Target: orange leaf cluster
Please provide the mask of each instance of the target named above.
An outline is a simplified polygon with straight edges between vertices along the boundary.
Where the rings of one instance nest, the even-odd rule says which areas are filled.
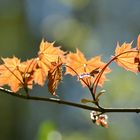
[[[12,91],[17,92],[20,88],[24,88],[27,92],[27,88],[32,89],[33,85],[36,84],[43,86],[45,83],[47,79],[48,81],[48,88],[49,92],[53,95],[56,95],[55,90],[56,90],[59,83],[62,79],[62,66],[66,66],[66,70],[65,74],[69,74],[73,76],[77,76],[83,86],[87,86],[89,89],[94,88],[94,84],[95,86],[95,90],[94,90],[96,93],[96,86],[102,86],[107,79],[105,75],[111,72],[110,68],[108,67],[111,62],[114,61],[120,66],[130,71],[135,72],[135,73],[140,72],[140,36],[139,34],[137,41],[137,46],[134,48],[132,48],[132,43],[124,43],[120,46],[118,42],[115,52],[115,54],[108,63],[105,63],[101,61],[101,57],[99,56],[92,57],[91,59],[87,60],[84,55],[80,50],[76,49],[76,53],[72,53],[72,52],[67,53],[61,50],[60,47],[54,47],[54,43],[50,43],[46,41],[42,40],[40,44],[40,48],[36,57],[26,61],[22,62],[18,58],[14,56],[11,58],[2,58],[3,64],[0,65],[0,86],[8,85],[11,89]]]
[[[55,89],[56,89],[59,82],[60,82],[61,78],[58,79],[58,77],[62,77],[61,76],[61,65],[63,60],[64,62],[64,53],[61,49],[60,51],[60,47],[55,47],[54,48],[53,43],[44,42],[43,39],[40,45],[40,49],[38,53],[38,57],[22,62],[17,58],[16,57],[10,58],[2,58],[4,64],[0,65],[0,86],[7,85],[9,85],[12,91],[16,92],[22,87],[26,89],[28,88],[32,89],[33,84],[37,84],[43,86],[45,82],[47,77],[50,79],[53,79],[53,83],[54,84],[48,84],[49,89],[50,93],[54,94]],[[59,65],[55,62],[58,62],[59,60]],[[56,63],[55,65],[54,67],[54,63]],[[59,72],[57,72],[58,70],[59,68]],[[49,79],[49,83],[50,83],[50,81]]]

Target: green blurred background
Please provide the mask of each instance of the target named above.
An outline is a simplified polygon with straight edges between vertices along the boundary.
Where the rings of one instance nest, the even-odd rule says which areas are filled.
[[[135,47],[137,37],[140,32],[140,1],[136,0],[105,0],[27,0],[0,0],[0,57],[10,57],[14,55],[24,60],[35,56],[39,48],[39,43],[43,37],[49,41],[56,41],[55,45],[61,45],[64,50],[74,51],[76,47],[83,51],[87,58],[97,55],[102,55],[104,61],[107,61],[114,52],[118,40],[121,43],[134,40],[134,45]],[[121,140],[125,139],[130,140],[138,140],[140,135],[139,133],[140,125],[140,118],[139,114],[120,113],[108,114],[109,118],[109,129],[104,129],[93,124],[90,119],[90,112],[76,108],[44,102],[34,101],[27,101],[2,94],[0,94],[0,140],[93,140]],[[104,88],[107,92],[101,99],[102,105],[106,107],[140,107],[139,91],[140,89],[139,83],[140,83],[139,76],[119,68],[114,64],[110,67],[114,70],[108,77],[110,81],[106,82]],[[76,102],[80,102],[80,99],[86,97],[86,98],[90,97],[88,91],[82,88],[75,78],[68,76],[66,76],[60,85],[57,91],[60,98]],[[30,95],[50,96],[46,86],[43,87],[35,86]]]

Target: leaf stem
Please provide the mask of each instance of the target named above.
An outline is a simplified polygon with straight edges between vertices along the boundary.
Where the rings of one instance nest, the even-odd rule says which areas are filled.
[[[94,96],[96,93],[97,87],[101,77],[106,68],[116,59],[120,56],[126,53],[137,52],[139,51],[137,50],[132,50],[134,51],[130,50],[132,51],[127,51],[119,54],[113,57],[103,68],[99,73],[96,78],[93,84],[93,92]]]
[[[79,74],[71,67],[70,66],[65,64],[65,68],[66,67],[70,69],[75,73],[78,78],[79,78]],[[90,89],[89,85],[86,83],[86,81],[81,78],[80,81],[81,79],[83,83]]]

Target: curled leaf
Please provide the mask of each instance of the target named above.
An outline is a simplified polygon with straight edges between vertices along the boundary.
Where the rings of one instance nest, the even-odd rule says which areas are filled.
[[[96,103],[97,101],[98,100],[94,101],[89,99],[82,98],[84,99],[81,99],[81,102],[85,104],[88,103]]]
[[[62,62],[60,58],[58,58],[58,62],[54,62],[52,63],[52,67],[48,73],[48,81],[49,79],[48,83],[48,87],[49,91],[52,95],[56,95],[55,90],[56,90],[59,83],[62,79],[62,67],[61,69],[62,65]]]
[[[104,90],[102,90],[97,94],[96,99],[97,100],[99,100],[99,97],[105,93],[107,91]]]

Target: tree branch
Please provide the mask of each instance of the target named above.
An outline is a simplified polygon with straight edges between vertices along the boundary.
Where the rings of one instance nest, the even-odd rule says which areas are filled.
[[[6,89],[2,87],[0,87],[0,91],[1,91],[9,95],[20,98],[27,100],[43,101],[56,103],[61,104],[62,104],[75,107],[87,110],[97,111],[103,113],[112,113],[110,112],[115,113],[115,112],[118,113],[116,112],[129,113],[140,113],[140,108],[103,108],[93,107],[85,105],[78,103],[71,102],[62,100],[55,98],[38,97],[36,96],[29,96],[18,93],[18,94],[13,92],[10,90]]]
[[[19,93],[15,93],[10,90],[0,87],[0,91],[2,91],[7,94],[10,95],[20,98],[27,100],[34,100],[50,102],[61,104],[72,106],[79,108],[88,110],[92,110],[99,111],[99,109],[95,107],[87,106],[85,105],[72,102],[61,100],[57,98],[48,98],[44,97],[30,96],[24,95]]]

